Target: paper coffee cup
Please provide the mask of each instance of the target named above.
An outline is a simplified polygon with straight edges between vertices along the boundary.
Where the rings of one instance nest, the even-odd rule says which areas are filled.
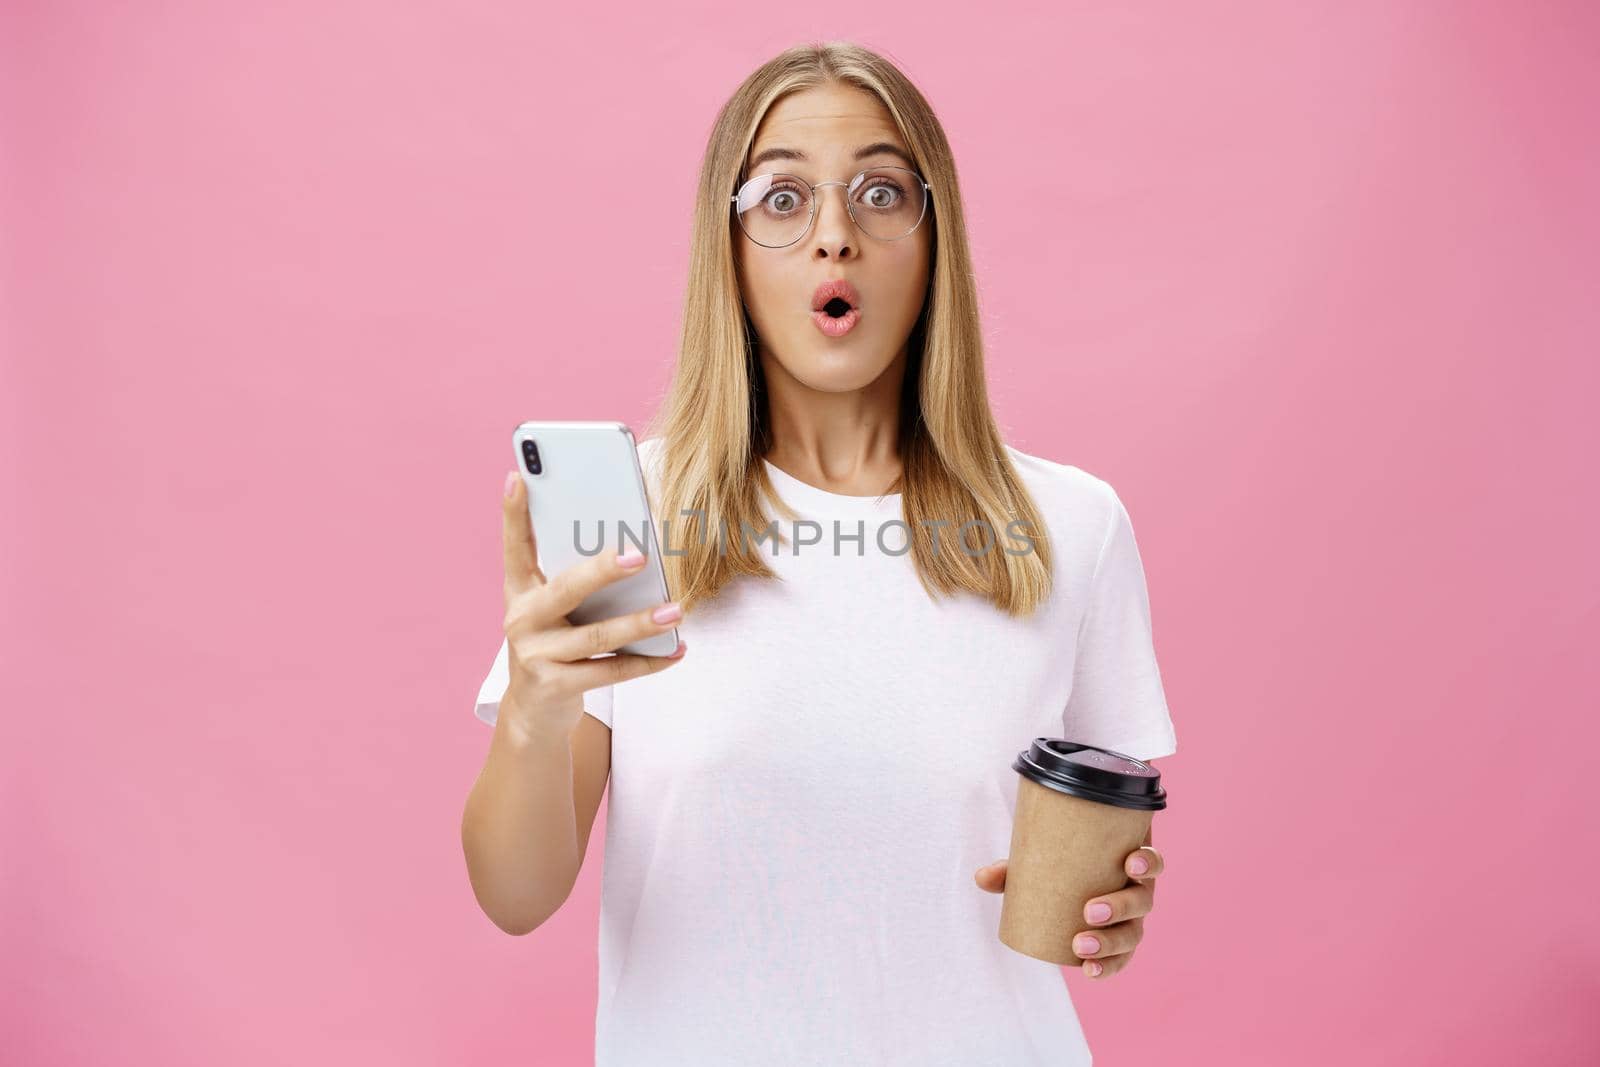
[[[1022,954],[1055,963],[1079,965],[1084,960],[1071,949],[1074,936],[1091,927],[1082,912],[1090,899],[1124,888],[1130,883],[1123,864],[1128,854],[1143,845],[1155,811],[1165,809],[1167,795],[1160,783],[1160,774],[1151,765],[1116,752],[1063,739],[1037,738],[1011,765],[1020,774],[999,930],[1000,941]]]

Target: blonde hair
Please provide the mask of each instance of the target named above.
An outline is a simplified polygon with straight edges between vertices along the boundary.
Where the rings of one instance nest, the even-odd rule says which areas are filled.
[[[903,473],[898,483],[918,577],[930,595],[967,591],[987,598],[1014,617],[1029,614],[1050,594],[1052,555],[1042,517],[1010,461],[988,402],[976,289],[953,156],[941,124],[921,92],[886,58],[851,42],[830,42],[790,47],[751,73],[719,111],[703,158],[696,200],[679,353],[667,395],[642,436],[660,438],[659,479],[651,507],[665,521],[673,552],[663,555],[670,587],[686,612],[739,575],[777,578],[762,556],[759,540],[739,535],[746,523],[757,532],[769,523],[761,509],[762,493],[788,521],[797,517],[772,488],[762,458],[770,448],[762,370],[753,350],[753,328],[744,310],[732,242],[738,233],[729,203],[759,125],[769,108],[788,95],[832,82],[865,89],[883,102],[930,187],[931,263],[929,291],[911,337],[898,431]],[[986,521],[991,537],[966,552],[951,547],[951,533],[972,520]],[[1004,551],[1003,531],[1017,520],[1034,547],[1021,555]],[[948,520],[937,550],[925,521]]]

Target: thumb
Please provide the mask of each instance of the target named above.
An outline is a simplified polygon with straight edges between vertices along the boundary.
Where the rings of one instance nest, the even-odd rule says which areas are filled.
[[[975,875],[975,880],[981,889],[991,892],[1003,892],[1008,864],[1007,859],[1002,859],[980,868]]]

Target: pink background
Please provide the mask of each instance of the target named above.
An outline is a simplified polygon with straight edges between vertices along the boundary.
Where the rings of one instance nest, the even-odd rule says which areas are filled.
[[[897,58],[938,108],[956,150],[974,240],[995,406],[1009,441],[1108,478],[1129,504],[1145,555],[1164,675],[1182,750],[1162,767],[1174,799],[1155,836],[1169,863],[1138,958],[1108,983],[1067,976],[1099,1064],[1593,1063],[1600,1054],[1600,921],[1591,907],[1598,806],[1583,793],[1597,730],[1596,386],[1600,19],[1587,3],[1088,4],[932,19],[921,1],[763,24],[746,8],[313,3],[96,5],[30,2],[0,13],[0,156],[5,709],[0,747],[0,1042],[8,1062],[38,1064],[580,1063],[590,1057],[604,808],[576,894],[548,925],[521,940],[499,933],[474,905],[457,838],[462,804],[491,736],[470,707],[500,638],[499,493],[514,423],[532,417],[645,419],[666,383],[676,335],[696,165],[715,110],[749,69],[789,43],[847,35]]]

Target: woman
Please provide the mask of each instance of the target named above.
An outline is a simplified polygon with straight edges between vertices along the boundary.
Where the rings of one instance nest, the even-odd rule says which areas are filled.
[[[987,402],[976,297],[953,160],[944,133],[923,96],[885,59],[856,46],[792,48],[754,72],[719,113],[703,163],[680,356],[665,407],[639,448],[676,606],[575,629],[561,617],[588,592],[630,571],[607,553],[551,577],[539,572],[520,477],[505,483],[506,637],[476,704],[496,733],[462,823],[469,870],[479,904],[504,930],[525,934],[561,906],[576,879],[608,774],[611,793],[602,872],[597,1063],[1088,1064],[1091,1059],[1058,966],[1011,951],[996,938],[1005,861],[1018,782],[1010,761],[1037,736],[1064,736],[1151,760],[1177,748],[1154,656],[1143,572],[1127,512],[1109,485],[1077,468],[1023,453],[1002,442]],[[1148,845],[1127,856],[1128,887],[1091,903],[1081,936],[1084,974],[1103,978],[1123,968],[1142,936],[1162,858]],[[584,658],[677,624],[683,641],[672,657]]]

